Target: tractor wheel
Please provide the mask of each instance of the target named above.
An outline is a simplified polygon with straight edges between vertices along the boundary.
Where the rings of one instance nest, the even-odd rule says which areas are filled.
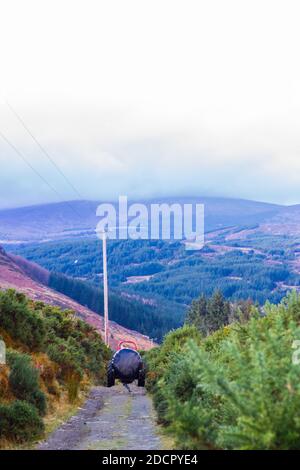
[[[107,371],[107,387],[111,387],[115,385],[115,373],[113,367],[111,363],[109,363]]]
[[[145,387],[145,371],[146,370],[142,369],[139,371],[138,382],[138,387]]]

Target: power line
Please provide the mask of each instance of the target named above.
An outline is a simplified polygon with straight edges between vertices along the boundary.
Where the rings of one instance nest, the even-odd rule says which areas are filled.
[[[12,148],[23,161],[40,179],[58,196],[59,200],[65,204],[72,209],[74,213],[80,218],[81,218],[80,214],[77,211],[69,202],[65,201],[63,201],[63,199],[61,195],[46,179],[28,160],[25,156],[0,130],[0,135],[5,142]]]
[[[85,200],[85,199],[70,180],[65,174],[54,160],[46,149],[42,145],[32,132],[28,127],[25,122],[22,118],[7,100],[5,102],[11,111],[36,144],[42,152],[47,159],[53,166],[58,172],[73,191],[81,200]],[[93,216],[95,216],[95,213],[91,206],[90,200],[88,201],[89,205],[89,209]]]
[[[28,133],[45,156],[55,168],[63,178],[65,181],[82,201],[84,198],[69,179],[64,173],[58,165],[53,159],[48,152],[41,144],[38,140],[33,134],[24,121],[21,117],[7,100],[6,99],[6,103],[9,108],[27,132]]]

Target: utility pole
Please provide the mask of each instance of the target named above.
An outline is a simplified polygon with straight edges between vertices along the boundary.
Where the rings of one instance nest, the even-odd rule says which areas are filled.
[[[102,235],[103,247],[103,275],[104,297],[104,340],[106,345],[109,346],[109,329],[108,308],[108,286],[107,265],[107,248],[106,243],[107,239],[107,235],[106,231],[103,231]]]
[[[108,285],[107,262],[107,235],[108,231],[106,229],[99,233],[102,233],[103,251],[103,276],[104,298],[104,341],[107,346],[109,346],[109,327],[108,304]],[[111,229],[129,228],[131,227],[125,226],[121,226],[117,227],[111,227]],[[142,226],[141,226],[141,228],[146,228]]]

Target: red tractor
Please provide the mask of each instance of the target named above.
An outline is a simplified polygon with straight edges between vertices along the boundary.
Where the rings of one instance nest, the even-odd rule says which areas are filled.
[[[125,386],[137,380],[139,387],[145,387],[145,367],[142,358],[138,352],[136,343],[132,341],[121,341],[118,346],[118,349],[109,363],[107,371],[107,386],[111,387],[115,385],[115,380],[119,379]],[[134,346],[129,348],[129,344]]]

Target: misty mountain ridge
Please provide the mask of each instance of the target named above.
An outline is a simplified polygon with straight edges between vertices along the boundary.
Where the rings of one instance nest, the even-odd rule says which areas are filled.
[[[0,244],[45,241],[83,237],[95,237],[95,228],[100,219],[96,215],[97,206],[104,201],[65,201],[67,202],[54,203],[10,209],[0,209]],[[300,205],[286,206],[274,204],[241,199],[200,197],[187,197],[175,198],[152,199],[141,201],[128,201],[128,205],[132,202],[137,202],[145,204],[150,214],[150,204],[177,203],[182,204],[204,204],[205,216],[205,232],[236,226],[252,226],[258,224],[280,224],[283,220],[290,225],[295,224],[295,215],[297,225],[300,220]],[[118,203],[112,203],[118,213]]]

